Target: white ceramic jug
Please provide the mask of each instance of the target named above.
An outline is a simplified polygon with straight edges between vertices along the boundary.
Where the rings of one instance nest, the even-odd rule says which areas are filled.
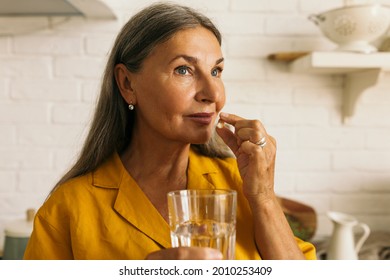
[[[330,240],[329,245],[327,252],[327,260],[358,260],[358,254],[363,244],[369,236],[370,232],[370,228],[365,224],[360,222],[354,217],[350,215],[344,213],[336,212],[328,212],[328,216],[333,223],[333,232]],[[363,230],[363,232],[359,239],[355,242],[354,230],[359,227]]]

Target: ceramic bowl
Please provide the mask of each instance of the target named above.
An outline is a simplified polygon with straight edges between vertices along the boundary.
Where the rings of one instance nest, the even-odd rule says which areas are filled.
[[[377,48],[371,43],[382,37],[388,30],[390,22],[390,6],[379,5],[361,5],[347,6],[331,10],[318,14],[309,15],[309,20],[313,21],[327,38],[339,46],[335,49],[338,51],[348,51],[366,53],[376,52]]]

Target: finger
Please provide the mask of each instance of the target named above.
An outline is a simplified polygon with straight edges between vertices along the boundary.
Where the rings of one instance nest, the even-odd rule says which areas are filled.
[[[244,119],[238,116],[233,114],[229,114],[224,112],[221,112],[219,115],[220,119],[225,122],[234,126],[235,126],[236,122]]]
[[[236,130],[236,132],[237,136],[243,141],[249,141],[254,144],[256,144],[264,137],[265,137],[266,133],[256,129],[250,128],[244,128]]]
[[[238,140],[237,137],[229,128],[225,127],[223,121],[220,121],[217,126],[216,129],[217,134],[218,134],[225,143],[233,152],[234,154],[238,149],[240,144],[242,144],[237,141]]]
[[[249,141],[256,144],[260,140],[267,135],[266,131],[262,123],[258,120],[248,120],[233,114],[224,113],[220,113],[220,120],[225,122],[234,126],[235,132],[241,141]]]
[[[261,122],[257,120],[251,120],[245,119],[239,116],[232,114],[221,112],[219,116],[220,116],[220,121],[222,121],[233,126],[235,130],[248,127],[248,128],[259,129],[263,129],[264,131],[264,128]]]
[[[262,139],[262,138],[267,136],[267,133],[262,123],[258,120],[245,120],[241,121],[236,122],[236,133],[243,141],[248,140],[253,143],[256,143]]]
[[[178,247],[176,248],[170,248],[157,251],[151,253],[145,258],[148,260],[205,260],[220,260],[223,258],[222,254],[219,250],[210,248],[200,247]]]
[[[244,142],[248,142],[249,146],[252,152],[258,150],[263,151],[268,143],[268,147],[273,146],[276,148],[275,140],[272,136],[268,135],[261,121],[257,120],[248,120],[233,114],[224,113],[220,113],[220,119],[218,125],[221,129],[220,123],[234,126],[234,133],[236,137],[234,141],[233,133],[218,131],[217,132],[225,142],[232,150],[236,154]],[[249,151],[245,148],[244,150],[248,153]],[[228,137],[224,134],[229,134],[229,139]]]

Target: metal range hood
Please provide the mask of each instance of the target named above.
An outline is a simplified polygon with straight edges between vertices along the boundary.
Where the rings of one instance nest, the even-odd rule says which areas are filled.
[[[89,18],[104,19],[116,19],[116,17],[107,5],[98,0],[0,0],[0,17],[32,16],[80,16]]]

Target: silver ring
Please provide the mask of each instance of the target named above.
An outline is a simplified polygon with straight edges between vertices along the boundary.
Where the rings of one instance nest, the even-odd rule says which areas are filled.
[[[258,142],[254,143],[262,148],[265,147],[267,143],[266,138],[265,136],[263,137],[262,137]]]

